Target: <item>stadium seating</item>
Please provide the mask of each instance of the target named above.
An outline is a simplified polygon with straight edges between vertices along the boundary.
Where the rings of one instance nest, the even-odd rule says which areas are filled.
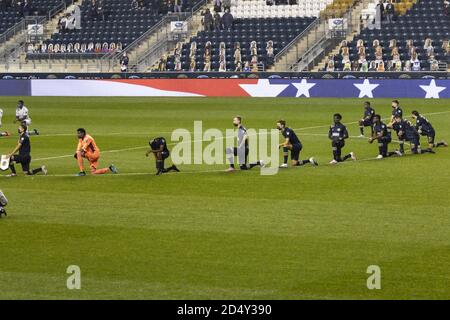
[[[19,6],[11,7],[7,7],[6,10],[0,10],[0,35],[19,22],[20,22],[24,15],[47,15],[49,11],[55,8],[63,2],[67,4],[71,3],[71,0],[33,0],[30,7],[24,11]]]
[[[273,65],[275,55],[308,27],[333,0],[298,0],[295,4],[291,1],[241,0],[232,0],[230,11],[234,19],[233,27],[228,30],[202,31],[190,39],[189,43],[179,44],[173,55],[161,64],[159,70],[190,71],[259,71]],[[205,64],[205,60],[211,62]]]
[[[268,5],[266,0],[232,0],[231,12],[235,18],[270,18],[307,17],[318,17],[321,11],[326,8],[327,5],[333,2],[333,0],[317,0],[299,1],[294,4],[287,4],[288,0],[284,3],[275,5]]]
[[[381,30],[366,28],[350,42],[342,45],[340,53],[332,58],[333,63],[324,68],[329,71],[333,70],[340,71],[344,69],[348,70],[349,64],[348,60],[356,66],[362,52],[364,52],[369,65],[369,71],[382,71],[386,70],[397,71],[410,71],[429,70],[436,67],[438,62],[448,62],[450,52],[448,48],[448,41],[450,37],[450,17],[444,13],[442,0],[420,0],[414,4],[410,1],[403,3],[397,12],[401,13],[406,9],[405,15],[397,15],[396,21],[391,25],[383,20]],[[393,57],[397,52],[402,65],[391,66]],[[356,69],[362,71],[361,64]],[[384,63],[378,68],[381,60]],[[426,38],[430,43],[426,44]],[[379,42],[378,52],[376,48]]]
[[[39,53],[51,53],[57,55],[60,53],[105,53],[114,50],[124,48],[160,21],[168,11],[167,7],[163,8],[155,1],[149,2],[145,8],[132,8],[132,0],[108,0],[104,2],[105,17],[97,15],[91,1],[84,1],[81,7],[82,16],[81,29],[77,30],[62,30],[52,35],[51,39],[45,40],[43,44],[34,48],[34,52],[29,52],[27,58],[40,57]],[[185,10],[189,10],[192,6],[201,0],[191,0]]]
[[[251,53],[250,45],[254,40],[256,44],[256,58],[259,65],[269,66],[273,64],[273,57],[294,38],[308,27],[315,19],[314,17],[293,17],[289,18],[261,18],[237,19],[230,31],[201,31],[186,44],[183,44],[180,57],[181,69],[176,67],[175,55],[168,58],[167,65],[167,70],[173,70],[177,71],[190,69],[190,49],[194,42],[197,49],[195,53],[195,68],[192,70],[217,71],[235,71],[237,66],[235,63],[235,44],[239,42],[241,59],[241,69],[244,70],[246,61],[250,64],[255,55]],[[205,70],[205,46],[207,42],[211,42],[211,66],[210,70]],[[226,53],[222,56],[225,66],[220,68],[221,55],[219,47],[222,42]],[[271,41],[273,46],[273,53],[268,55],[267,48],[269,41]]]

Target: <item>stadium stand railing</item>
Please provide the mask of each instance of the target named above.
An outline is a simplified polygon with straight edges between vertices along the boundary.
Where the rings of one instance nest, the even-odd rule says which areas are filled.
[[[117,0],[107,1],[109,12],[104,21],[98,17],[90,18],[88,12],[92,12],[93,8],[89,3],[82,3],[83,16],[81,29],[54,33],[50,39],[46,39],[37,51],[27,53],[27,61],[33,70],[49,68],[53,70],[81,72],[95,72],[120,71],[119,57],[125,52],[129,55],[130,67],[134,67],[139,57],[146,54],[153,45],[152,41],[162,42],[161,34],[170,31],[170,22],[175,21],[187,21],[201,6],[205,4],[207,0],[191,0],[188,7],[184,8],[183,12],[175,14],[169,11],[159,12],[153,7],[142,9],[132,9],[130,0],[121,1]],[[86,19],[91,20],[85,25]],[[73,48],[77,46],[77,51]]]

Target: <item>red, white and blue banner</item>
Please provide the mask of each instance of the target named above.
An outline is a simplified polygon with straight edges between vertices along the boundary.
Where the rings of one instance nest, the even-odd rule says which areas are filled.
[[[280,79],[131,79],[109,80],[52,80],[0,80],[0,96],[12,95],[17,96],[108,96],[115,97],[119,96],[152,97],[288,97],[311,98],[431,98],[439,99],[450,98],[450,80],[420,79],[397,79],[393,80],[361,79],[343,79],[339,80],[311,79],[286,80]]]

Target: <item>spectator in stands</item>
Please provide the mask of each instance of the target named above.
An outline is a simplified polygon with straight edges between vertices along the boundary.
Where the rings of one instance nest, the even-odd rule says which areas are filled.
[[[228,10],[232,9],[231,8],[231,0],[222,0],[222,6],[225,11]]]
[[[251,71],[250,64],[247,60],[244,64],[243,72],[249,72]]]
[[[270,6],[274,5],[274,0],[266,0],[266,5]]]
[[[434,55],[431,55],[429,58],[428,62],[430,66],[430,71],[438,71],[439,69],[439,62],[436,60]]]
[[[160,58],[158,65],[158,71],[163,72],[167,71],[166,70],[167,62],[167,57],[168,56],[164,55]]]
[[[211,72],[211,57],[212,53],[211,42],[209,41],[205,43],[204,58],[204,66],[203,71],[209,72],[210,70]]]
[[[425,51],[426,49],[427,55],[428,57],[429,55],[429,57],[434,54],[434,48],[432,44],[432,40],[431,38],[427,38],[425,41],[424,46]]]
[[[267,43],[266,48],[266,56],[268,60],[268,63],[271,64],[273,63],[274,55],[273,41],[271,40],[270,39]]]
[[[444,2],[444,12],[447,16],[450,15],[450,1],[446,0]]]
[[[257,42],[255,41],[251,41],[250,46],[250,53],[252,56],[256,56],[258,55],[257,46]]]
[[[129,63],[129,58],[126,52],[124,52],[120,60],[121,70],[121,72],[127,72]]]
[[[192,60],[193,57],[195,60],[197,49],[197,43],[194,41],[191,43],[189,56]]]
[[[335,70],[334,61],[334,57],[332,56],[328,57],[327,57],[325,61],[325,71],[330,72],[334,72]]]
[[[357,42],[356,49],[357,47],[358,52],[360,52],[360,49],[363,48],[364,48],[364,52],[365,50],[364,41],[361,39],[360,38]]]
[[[376,7],[376,15],[375,20],[376,20],[375,24],[378,24],[378,22],[383,20],[384,18],[384,5],[382,0],[379,0],[379,2]]]
[[[342,61],[343,67],[343,71],[352,71],[352,67],[351,62],[349,58],[349,56],[344,56],[343,60]]]
[[[235,72],[242,72],[242,62],[240,61],[238,62],[237,63],[235,68]]]
[[[173,0],[174,5],[173,7],[173,11],[174,13],[178,12],[181,13],[182,11],[182,4],[181,0]]]
[[[224,30],[229,31],[231,30],[233,25],[234,19],[233,15],[231,14],[229,9],[226,9],[224,15],[223,13],[222,19]]]
[[[203,22],[204,30],[207,31],[213,31],[214,19],[209,9],[206,9],[206,10],[203,16]]]
[[[361,57],[360,55],[359,62],[360,67],[359,71],[364,72],[368,72],[369,66],[369,64],[365,56],[366,55],[362,55]]]
[[[450,44],[449,40],[444,40],[442,43],[442,47],[440,48],[442,48],[444,53],[447,57],[450,56]]]
[[[402,61],[400,59],[400,55],[397,53],[398,54],[394,55],[390,63],[390,67],[389,70],[391,71],[395,71],[397,72],[402,71]]]
[[[214,10],[216,12],[221,12],[222,10],[222,5],[221,0],[213,0]]]
[[[418,58],[418,54],[415,52],[414,52],[410,60],[411,66],[411,71],[421,71],[421,64],[419,59]]]
[[[395,12],[395,8],[391,1],[392,0],[388,0],[387,5],[386,3],[385,10],[386,20],[388,24],[393,23],[394,21]]]
[[[234,64],[237,66],[238,63],[242,63],[241,50],[240,43],[238,42],[236,42],[234,48]],[[241,64],[241,68],[242,70],[242,66]]]
[[[222,20],[220,13],[216,11],[214,14],[214,30],[217,31],[221,31],[223,29]]]
[[[258,57],[255,55],[253,55],[251,61],[251,68],[252,72],[258,72]]]
[[[190,58],[190,62],[189,71],[191,72],[195,72],[196,70],[196,61],[195,56]]]

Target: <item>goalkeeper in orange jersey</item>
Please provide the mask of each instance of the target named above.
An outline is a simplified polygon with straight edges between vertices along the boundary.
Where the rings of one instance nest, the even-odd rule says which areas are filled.
[[[90,135],[86,134],[86,130],[84,128],[80,128],[77,130],[77,134],[79,141],[76,152],[74,156],[77,160],[80,171],[76,176],[85,176],[86,174],[84,170],[83,158],[87,159],[89,162],[91,174],[104,174],[110,171],[113,173],[118,173],[117,168],[112,164],[107,168],[98,169],[98,164],[100,156],[100,151],[96,144],[95,140]]]

